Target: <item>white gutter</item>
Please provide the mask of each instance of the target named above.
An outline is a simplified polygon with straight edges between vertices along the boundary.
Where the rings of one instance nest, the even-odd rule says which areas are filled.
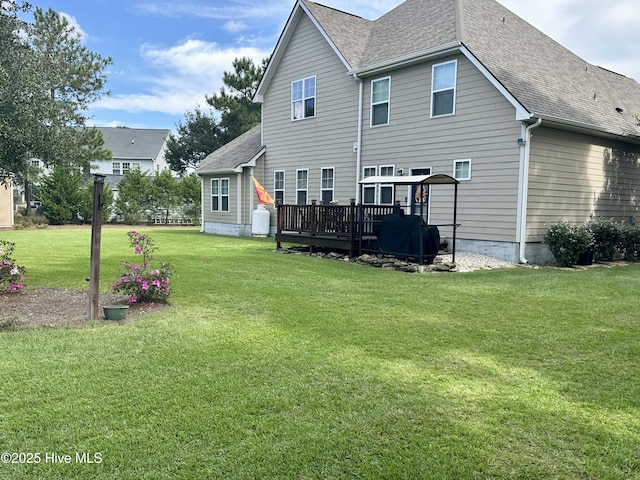
[[[521,140],[525,143],[521,148],[520,155],[520,170],[519,174],[520,192],[520,196],[518,204],[518,208],[519,226],[518,230],[519,252],[519,262],[526,265],[529,261],[525,258],[526,236],[527,205],[528,189],[528,178],[530,158],[530,148],[531,130],[540,126],[542,122],[542,118],[538,118],[536,122],[526,127],[522,127],[524,132]]]
[[[356,154],[356,169],[355,182],[356,186],[355,197],[356,205],[360,204],[360,187],[359,183],[361,171],[361,165],[362,157],[361,153],[362,131],[362,121],[363,115],[362,111],[363,107],[363,80],[358,77],[357,74],[353,74],[353,79],[359,81],[359,95],[358,112]]]

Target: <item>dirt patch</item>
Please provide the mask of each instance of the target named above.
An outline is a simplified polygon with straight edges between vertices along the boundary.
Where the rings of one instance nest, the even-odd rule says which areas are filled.
[[[24,327],[69,327],[78,328],[86,326],[88,322],[89,299],[88,292],[74,289],[60,289],[43,288],[25,292],[0,294],[0,330]],[[143,314],[167,308],[165,304],[130,304],[126,319],[120,322],[136,321]],[[127,305],[127,296],[111,294],[101,294],[99,298],[100,307],[106,305]],[[101,307],[97,322],[106,322]]]

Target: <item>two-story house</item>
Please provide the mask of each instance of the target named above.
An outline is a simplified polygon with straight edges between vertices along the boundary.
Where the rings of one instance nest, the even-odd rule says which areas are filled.
[[[117,185],[127,171],[137,169],[150,175],[169,169],[169,165],[165,157],[166,151],[166,144],[170,133],[170,129],[149,129],[106,127],[96,127],[102,133],[104,140],[104,148],[111,150],[112,154],[112,160],[92,162],[91,173],[107,175],[106,181],[113,190],[117,193]]]
[[[411,187],[381,184],[362,187],[358,182],[365,177],[447,173],[459,180],[457,248],[489,254],[515,262],[542,262],[551,258],[542,240],[548,223],[561,219],[582,223],[595,216],[633,222],[639,207],[637,191],[640,180],[640,131],[634,115],[640,113],[640,85],[634,80],[586,62],[493,0],[408,0],[376,20],[369,20],[306,0],[297,0],[274,50],[254,100],[262,103],[262,125],[205,158],[198,170],[203,182],[203,232],[250,234],[251,213],[257,203],[250,175],[254,175],[274,198],[285,203],[346,202],[410,205],[417,197]],[[428,222],[447,223],[451,217],[451,193],[434,188],[428,198]],[[450,237],[451,229],[443,228],[441,234]]]

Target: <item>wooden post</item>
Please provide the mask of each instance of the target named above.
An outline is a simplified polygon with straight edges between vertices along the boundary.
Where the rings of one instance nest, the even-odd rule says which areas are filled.
[[[101,229],[102,223],[102,209],[104,200],[103,194],[105,175],[94,174],[93,208],[91,241],[89,300],[88,319],[91,320],[97,319],[99,315],[99,284],[100,262]]]

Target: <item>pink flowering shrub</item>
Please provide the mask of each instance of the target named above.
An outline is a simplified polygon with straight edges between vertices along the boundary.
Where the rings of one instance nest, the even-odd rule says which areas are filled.
[[[15,260],[11,257],[16,243],[0,240],[0,293],[9,292],[19,292],[24,290],[25,286],[23,282],[24,278],[25,268],[16,264]]]
[[[123,271],[122,275],[112,286],[112,291],[128,295],[130,303],[151,303],[155,302],[166,303],[170,294],[169,283],[172,272],[172,266],[167,263],[162,263],[156,268],[151,267],[152,254],[156,249],[150,236],[132,230],[127,234],[135,254],[143,256],[140,263],[122,262]]]

